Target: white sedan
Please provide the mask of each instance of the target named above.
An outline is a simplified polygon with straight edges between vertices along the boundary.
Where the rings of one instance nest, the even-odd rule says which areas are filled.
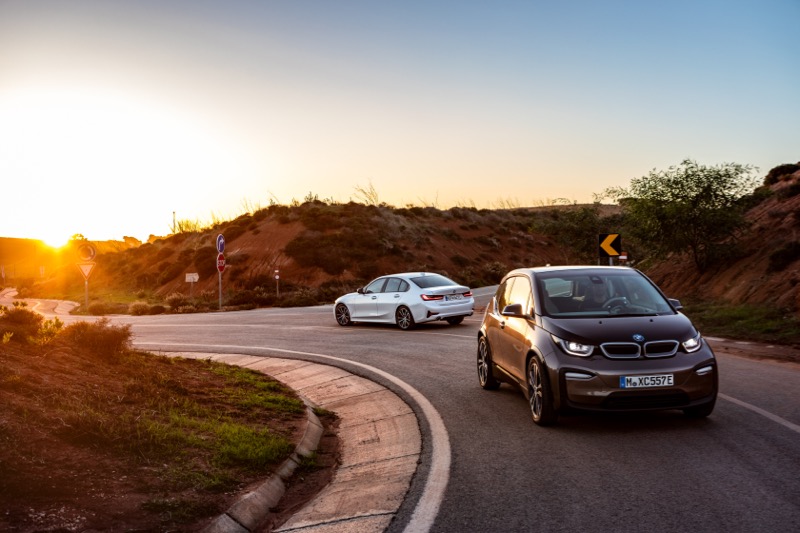
[[[416,324],[440,320],[445,320],[452,325],[460,324],[465,317],[473,314],[474,299],[470,288],[459,284],[446,277],[435,273],[419,272],[387,275],[378,278],[356,292],[347,294],[337,299],[334,308],[335,320],[342,326],[347,326],[355,322],[394,323],[403,330],[408,330]]]

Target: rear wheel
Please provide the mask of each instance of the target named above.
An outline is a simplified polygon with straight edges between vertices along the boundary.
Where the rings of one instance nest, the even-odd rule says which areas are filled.
[[[500,382],[495,378],[493,373],[494,369],[491,353],[491,349],[487,340],[485,337],[481,337],[478,344],[477,361],[477,366],[479,381],[482,388],[489,390],[495,390],[500,387]]]
[[[463,322],[464,318],[463,316],[460,316],[456,317],[451,317],[446,319],[447,323],[453,326],[461,324]]]
[[[402,306],[396,310],[395,318],[397,326],[402,330],[408,330],[414,327],[415,323],[413,316],[409,308]]]
[[[347,326],[353,324],[350,315],[349,310],[345,304],[340,303],[336,307],[335,311],[335,315],[337,322],[340,326]]]
[[[547,374],[544,365],[534,356],[529,360],[527,373],[528,381],[528,395],[533,421],[538,425],[545,426],[554,424],[557,419],[557,413],[554,407]]]

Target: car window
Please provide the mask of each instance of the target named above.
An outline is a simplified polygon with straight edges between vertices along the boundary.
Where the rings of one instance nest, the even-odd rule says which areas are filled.
[[[365,287],[364,292],[366,294],[378,293],[382,292],[382,288],[386,282],[386,278],[380,278],[375,280]]]
[[[495,296],[497,304],[496,312],[501,313],[504,308],[509,305],[511,292],[514,282],[515,278],[512,277],[508,279],[499,286]]]
[[[537,279],[537,289],[543,300],[543,307],[548,315],[558,317],[581,316],[636,315],[649,316],[657,314],[671,314],[672,310],[659,291],[642,275],[636,271],[611,271],[603,272],[587,270],[580,271],[538,274]]]
[[[427,275],[411,278],[411,281],[421,288],[428,288],[452,285],[458,285],[456,282],[444,276],[437,274],[425,274]]]
[[[515,280],[511,290],[507,305],[512,304],[522,304],[523,314],[530,314],[532,308],[531,287],[530,283],[527,277],[520,276],[513,278]]]
[[[386,283],[385,288],[384,286],[383,292],[389,293],[398,292],[403,292],[402,286],[404,285],[408,288],[408,284],[400,278],[389,278]]]

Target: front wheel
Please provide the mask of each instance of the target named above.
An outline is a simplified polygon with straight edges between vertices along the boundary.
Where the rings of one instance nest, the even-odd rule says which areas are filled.
[[[396,310],[395,318],[397,326],[402,330],[408,330],[413,328],[415,324],[414,318],[409,308],[402,306]]]
[[[352,324],[351,316],[350,315],[349,310],[345,304],[340,303],[336,307],[335,311],[335,315],[337,322],[340,326],[347,326]]]
[[[499,388],[500,382],[494,377],[494,367],[491,354],[491,349],[486,338],[482,336],[479,340],[478,344],[477,361],[477,366],[479,381],[482,388],[488,390],[495,390]]]
[[[529,360],[527,373],[528,381],[528,394],[531,412],[534,423],[541,426],[553,425],[557,419],[557,413],[553,404],[552,394],[544,365],[534,356]]]

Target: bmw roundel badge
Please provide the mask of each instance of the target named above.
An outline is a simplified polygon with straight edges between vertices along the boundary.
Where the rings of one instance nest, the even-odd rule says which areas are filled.
[[[646,338],[642,335],[640,334],[634,334],[633,337],[634,340],[638,342],[643,342],[645,339]]]

